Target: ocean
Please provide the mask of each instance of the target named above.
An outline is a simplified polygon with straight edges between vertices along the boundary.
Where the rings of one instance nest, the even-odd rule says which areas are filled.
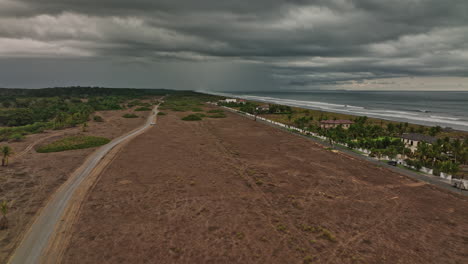
[[[221,95],[230,96],[252,100],[286,105],[317,110],[355,115],[372,117],[389,120],[432,126],[450,127],[459,130],[468,131],[468,92],[443,91],[366,91],[318,90],[316,91],[286,92],[209,92],[209,93]]]

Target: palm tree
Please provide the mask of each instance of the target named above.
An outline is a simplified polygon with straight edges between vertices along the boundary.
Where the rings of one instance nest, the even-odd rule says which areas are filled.
[[[8,211],[8,203],[5,201],[3,201],[0,205],[0,210],[2,214],[2,217],[0,221],[0,230],[8,228],[8,221],[6,215]]]
[[[9,146],[3,146],[1,149],[1,151],[3,155],[2,162],[2,166],[8,166],[8,159],[13,153],[12,148]]]

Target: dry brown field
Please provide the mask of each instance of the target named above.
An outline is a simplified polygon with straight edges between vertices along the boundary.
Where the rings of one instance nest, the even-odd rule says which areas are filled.
[[[131,109],[114,111],[100,111],[95,114],[102,116],[105,122],[98,122],[90,121],[86,132],[82,132],[82,127],[69,128],[61,130],[52,130],[37,134],[29,135],[22,142],[11,142],[7,144],[12,147],[14,154],[10,159],[10,165],[6,167],[0,167],[0,201],[8,201],[9,209],[8,214],[9,228],[5,230],[0,230],[0,263],[6,263],[7,258],[11,254],[39,211],[47,202],[51,196],[85,160],[87,156],[93,152],[95,148],[68,151],[52,153],[36,153],[35,148],[67,136],[82,134],[105,137],[112,139],[143,125],[149,112],[136,112],[141,118],[126,119],[122,118],[122,114],[133,112]]]
[[[189,122],[179,119],[189,113],[167,111],[168,115],[159,117],[158,124],[124,146],[113,161],[100,176],[83,203],[62,263],[393,263],[468,263],[468,202],[467,198],[412,179],[345,154],[332,152],[309,140],[266,125],[229,113],[223,118]]]

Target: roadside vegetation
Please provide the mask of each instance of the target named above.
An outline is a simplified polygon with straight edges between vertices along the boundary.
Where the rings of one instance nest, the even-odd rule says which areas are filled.
[[[140,107],[135,109],[135,111],[151,111],[152,109],[148,107],[144,106],[145,107]]]
[[[100,146],[109,143],[110,141],[109,139],[101,137],[79,135],[77,136],[69,136],[46,145],[42,146],[37,149],[37,152],[42,153],[58,152],[62,151],[89,148]]]

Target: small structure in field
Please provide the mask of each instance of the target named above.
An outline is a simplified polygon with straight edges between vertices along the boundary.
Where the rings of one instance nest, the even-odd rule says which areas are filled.
[[[324,120],[320,121],[320,127],[323,129],[335,128],[340,126],[345,129],[348,129],[354,122],[350,120]]]
[[[237,99],[233,98],[227,98],[223,100],[219,100],[218,102],[223,103],[237,103]]]
[[[418,146],[421,142],[423,142],[427,144],[433,144],[437,142],[437,138],[430,136],[422,134],[416,133],[406,133],[401,136],[401,139],[407,148],[411,149],[412,152],[416,151]]]
[[[248,102],[244,99],[239,99],[238,102],[240,104],[245,104]]]
[[[259,112],[268,112],[270,108],[269,109],[269,105],[265,104],[263,105],[259,105],[261,106],[256,107],[256,110]]]

